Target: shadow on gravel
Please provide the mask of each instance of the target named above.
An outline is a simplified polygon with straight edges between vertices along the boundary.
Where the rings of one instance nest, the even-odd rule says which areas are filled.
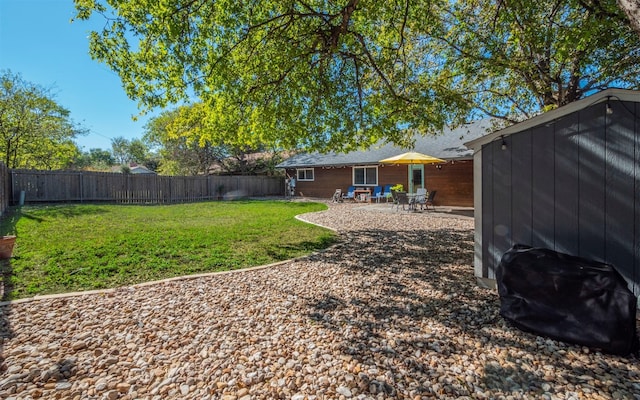
[[[14,337],[14,333],[10,324],[9,319],[11,311],[11,303],[0,306],[0,373],[3,373],[7,367],[5,363],[4,346],[5,341]],[[11,282],[12,270],[10,258],[5,260],[0,260],[0,279],[2,280],[0,290],[2,293],[0,300],[4,302],[10,300],[13,287]]]
[[[473,272],[473,232],[445,230],[403,232],[392,231],[348,232],[341,244],[317,257],[327,257],[325,262],[344,267],[344,274],[361,284],[361,291],[342,296],[328,291],[322,300],[309,301],[307,305],[312,310],[308,316],[328,329],[340,332],[344,338],[338,346],[343,353],[378,372],[378,376],[363,372],[357,378],[363,388],[371,387],[375,392],[395,396],[397,383],[406,388],[413,382],[423,382],[413,389],[419,394],[433,396],[517,395],[540,396],[557,383],[546,379],[542,362],[559,377],[574,385],[584,383],[585,376],[594,373],[574,364],[568,357],[560,355],[570,352],[580,355],[583,348],[543,339],[508,326],[499,315],[499,298],[494,292],[478,287]],[[602,365],[607,365],[607,372],[617,376],[629,376],[630,370],[614,356],[602,355]],[[603,379],[593,389],[609,394],[609,385]],[[625,393],[633,394],[634,386],[626,382]]]
[[[5,362],[4,345],[5,341],[15,336],[9,321],[9,317],[11,312],[11,304],[0,306],[0,373],[4,373],[8,367]],[[0,301],[7,301],[11,299],[13,288],[12,280],[13,270],[11,259],[0,260]],[[3,217],[0,223],[0,235],[16,235],[16,225],[19,219],[25,217],[19,208],[9,208]]]

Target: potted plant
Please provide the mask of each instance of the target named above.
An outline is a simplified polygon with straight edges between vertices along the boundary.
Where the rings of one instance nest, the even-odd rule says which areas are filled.
[[[396,193],[398,192],[402,192],[404,191],[404,187],[403,184],[396,184],[390,188],[393,201],[394,204],[397,204],[397,200]]]
[[[14,235],[4,235],[0,237],[0,259],[7,259],[12,257],[13,249],[15,244],[16,236]]]

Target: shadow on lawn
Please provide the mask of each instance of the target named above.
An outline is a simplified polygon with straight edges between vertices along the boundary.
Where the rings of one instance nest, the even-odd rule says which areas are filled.
[[[362,290],[348,294],[327,291],[321,299],[308,299],[309,318],[327,329],[339,332],[340,341],[334,345],[347,355],[377,374],[359,374],[356,378],[361,388],[390,396],[397,396],[397,387],[408,387],[418,382],[416,393],[429,396],[473,396],[480,390],[493,396],[526,395],[538,397],[559,383],[546,381],[544,374],[532,367],[532,363],[540,362],[553,367],[559,377],[576,386],[585,385],[584,375],[589,375],[588,364],[574,365],[570,357],[559,356],[555,353],[560,350],[582,355],[582,347],[547,340],[520,331],[506,324],[499,314],[499,298],[495,294],[477,286],[473,272],[473,238],[471,232],[444,230],[401,232],[394,231],[354,232],[336,249],[320,254],[331,264],[344,266],[344,274],[362,283]],[[635,372],[618,356],[601,355],[601,362],[613,376],[628,376]],[[465,381],[468,364],[476,365],[475,373],[480,377],[473,384]],[[435,371],[443,368],[438,374],[440,387],[435,390],[432,385]],[[597,383],[594,389],[608,394],[606,383]],[[633,386],[625,384],[620,390],[633,393]],[[443,327],[448,334],[441,335]]]
[[[4,347],[5,341],[12,338],[14,334],[13,330],[9,321],[9,317],[11,312],[11,304],[8,303],[4,305],[0,305],[0,374],[4,373],[8,367],[5,362]],[[13,288],[11,281],[11,277],[12,271],[10,259],[0,260],[0,275],[1,283],[0,290],[2,293],[1,300],[4,302],[10,299]]]
[[[44,205],[30,206],[30,209],[35,211],[42,208],[46,208],[46,212],[47,218],[72,218],[86,215],[105,214],[110,212],[110,211],[101,207],[97,204],[84,204],[81,206],[71,206],[68,204],[50,204],[52,205],[42,204]],[[39,217],[33,212],[25,212],[24,208],[18,211],[20,217],[35,220],[40,222],[45,220],[45,218]]]
[[[11,262],[11,259],[0,260],[0,278],[1,282],[0,293],[0,301],[6,301],[10,300],[13,289],[12,278],[13,274],[13,270]],[[0,221],[0,235],[18,235],[16,226],[19,220],[24,217],[24,215],[21,208],[17,207],[10,207]],[[19,238],[15,240],[18,242]]]

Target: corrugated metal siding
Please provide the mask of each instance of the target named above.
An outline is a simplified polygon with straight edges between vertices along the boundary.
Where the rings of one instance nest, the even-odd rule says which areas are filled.
[[[613,115],[606,115],[604,104],[596,104],[552,122],[513,134],[505,138],[507,149],[501,150],[502,140],[496,140],[482,147],[482,278],[495,279],[495,269],[503,253],[516,243],[549,248],[559,251],[613,264],[629,282],[636,295],[640,295],[640,138],[638,114],[640,106],[634,102],[612,101]]]

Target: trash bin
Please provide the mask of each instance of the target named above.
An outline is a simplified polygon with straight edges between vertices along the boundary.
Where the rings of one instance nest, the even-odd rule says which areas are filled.
[[[496,277],[500,301],[500,315],[521,330],[562,341],[599,349],[608,353],[623,355],[638,351],[638,338],[636,330],[636,318],[637,298],[629,289],[625,280],[612,265],[561,253],[548,249],[516,244],[503,255],[496,271]]]

